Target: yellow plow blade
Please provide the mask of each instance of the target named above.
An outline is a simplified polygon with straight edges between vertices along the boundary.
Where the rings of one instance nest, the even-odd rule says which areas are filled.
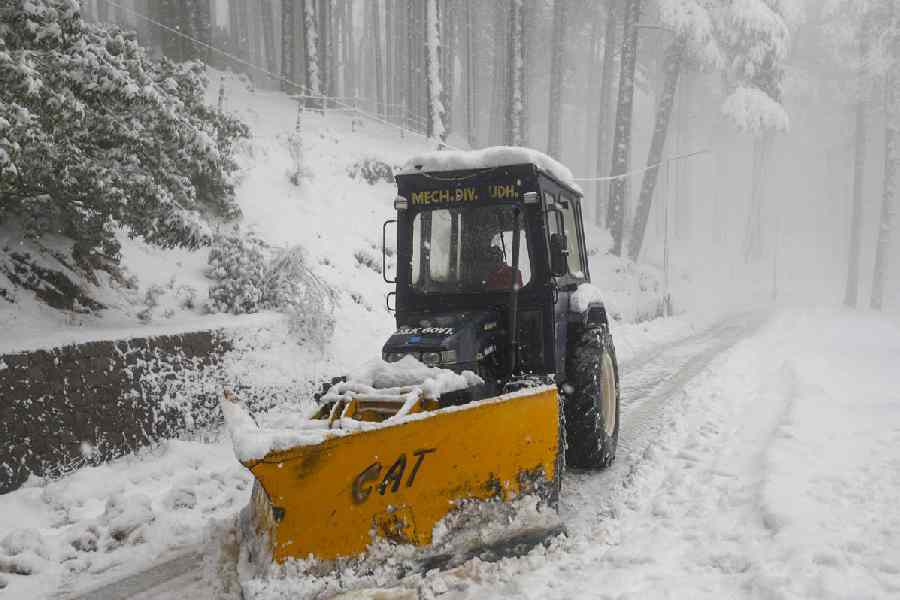
[[[431,544],[433,527],[465,499],[509,501],[525,494],[551,495],[557,488],[561,439],[558,392],[553,386],[425,413],[380,428],[327,439],[318,444],[269,453],[262,460],[245,462],[257,480],[249,510],[250,523],[267,542],[272,559],[281,564],[285,559],[314,557],[325,561],[362,554],[375,537],[421,546]]]

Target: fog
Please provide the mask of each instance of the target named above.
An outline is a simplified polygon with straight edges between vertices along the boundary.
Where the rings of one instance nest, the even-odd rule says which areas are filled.
[[[444,147],[464,148],[516,143],[547,152],[572,168],[586,193],[586,217],[605,228],[611,182],[594,180],[625,173],[623,236],[627,248],[657,120],[656,115],[665,91],[665,55],[679,40],[685,45],[668,122],[640,260],[662,267],[667,251],[674,278],[688,281],[682,296],[737,295],[834,306],[846,300],[850,264],[858,106],[864,117],[858,275],[858,306],[869,307],[879,227],[890,233],[890,221],[882,223],[883,196],[894,187],[885,178],[886,139],[896,112],[896,94],[887,94],[898,68],[895,0],[756,0],[735,4],[718,0],[514,0],[488,3],[471,0],[435,1],[438,73],[428,77],[425,3],[348,0],[316,2],[318,31],[308,31],[303,2],[287,3],[295,15],[285,20],[281,1],[263,0],[170,3],[127,0],[110,16],[136,28],[145,41],[171,56],[171,35],[140,15],[208,41],[215,50],[185,43],[173,59],[196,57],[245,75],[258,87],[296,92],[322,86],[318,94],[333,97],[334,107],[352,106],[411,131],[434,135],[429,83],[440,82],[441,130],[436,136]],[[635,91],[626,169],[615,169],[610,162],[619,112],[625,14],[637,5]],[[900,308],[900,269],[896,238],[887,245],[883,304],[888,310]],[[610,87],[604,100],[604,54],[612,49]],[[107,0],[89,0],[88,14],[96,14]],[[303,39],[316,35],[317,51],[310,55]],[[550,128],[559,126],[559,147],[551,147]],[[317,81],[311,81],[310,62],[317,62]],[[291,60],[284,61],[285,43],[292,44]],[[599,158],[598,148],[611,149]]]

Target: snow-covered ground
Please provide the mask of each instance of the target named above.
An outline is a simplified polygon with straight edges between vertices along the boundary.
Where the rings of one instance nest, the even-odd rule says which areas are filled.
[[[900,479],[900,320],[846,312],[790,310],[772,317],[758,330],[759,314],[732,318],[693,336],[685,320],[656,321],[615,331],[623,361],[623,413],[619,455],[612,469],[602,473],[570,473],[565,478],[561,514],[569,535],[523,557],[488,563],[475,559],[453,570],[384,581],[359,579],[360,586],[394,589],[387,597],[406,597],[477,598],[718,597],[888,598],[900,595],[900,506],[896,502]],[[171,442],[138,455],[0,496],[1,571],[34,569],[32,575],[3,574],[5,598],[42,598],[56,591],[84,591],[134,572],[185,549],[202,549],[208,527],[235,513],[249,498],[249,476],[234,459],[228,439],[219,438],[203,442]],[[259,598],[280,597],[293,589],[296,597],[325,585],[288,577],[257,588]],[[211,583],[199,581],[191,591],[209,597]]]

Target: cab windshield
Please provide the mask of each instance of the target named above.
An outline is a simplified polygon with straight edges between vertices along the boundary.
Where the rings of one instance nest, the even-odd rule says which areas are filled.
[[[412,263],[411,286],[420,293],[473,293],[491,291],[509,291],[516,282],[521,287],[527,285],[531,279],[531,264],[527,241],[524,212],[512,205],[485,205],[462,208],[442,208],[418,212],[412,221]],[[513,270],[513,233],[517,223],[520,231],[519,243],[518,270]]]

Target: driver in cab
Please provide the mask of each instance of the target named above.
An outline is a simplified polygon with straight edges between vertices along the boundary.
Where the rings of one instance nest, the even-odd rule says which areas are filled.
[[[485,287],[489,290],[493,291],[502,290],[511,290],[514,280],[518,287],[522,287],[523,280],[521,271],[512,267],[505,262],[502,248],[492,245],[488,251],[488,266],[487,275],[485,281]]]

